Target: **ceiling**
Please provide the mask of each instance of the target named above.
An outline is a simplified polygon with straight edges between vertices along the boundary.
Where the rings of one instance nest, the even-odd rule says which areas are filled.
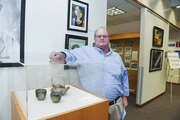
[[[126,13],[114,16],[111,16],[107,15],[107,27],[119,24],[122,24],[131,22],[136,21],[140,21],[140,8],[137,7],[129,3],[124,0],[107,0],[107,9],[114,7],[118,8],[126,12]]]
[[[119,24],[122,24],[136,21],[140,21],[140,10],[141,6],[137,4],[137,3],[132,0],[107,0],[107,9],[114,7],[118,8],[126,12],[126,13],[114,16],[111,16],[107,15],[107,27]],[[168,4],[172,2],[170,1],[174,1],[172,0],[166,0],[166,1]],[[180,7],[179,9],[176,9],[178,12],[180,16]],[[170,2],[167,2],[168,1]]]

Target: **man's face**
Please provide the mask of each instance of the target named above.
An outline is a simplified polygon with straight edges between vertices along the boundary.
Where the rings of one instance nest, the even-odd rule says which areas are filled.
[[[95,39],[95,43],[98,48],[104,49],[108,47],[109,41],[109,35],[107,31],[105,30],[107,29],[101,28],[97,31]]]

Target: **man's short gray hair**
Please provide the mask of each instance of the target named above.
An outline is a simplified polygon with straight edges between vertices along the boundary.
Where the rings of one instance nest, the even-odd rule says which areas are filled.
[[[110,35],[108,31],[105,27],[99,27],[99,28],[95,30],[94,35],[94,39],[95,39],[97,31],[102,28],[106,30],[108,34],[109,37]]]

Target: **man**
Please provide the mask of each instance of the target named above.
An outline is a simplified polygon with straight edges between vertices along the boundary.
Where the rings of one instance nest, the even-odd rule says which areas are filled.
[[[95,31],[94,37],[95,41],[95,45],[96,47],[85,46],[70,51],[65,49],[59,52],[52,52],[49,56],[50,59],[53,59],[64,60],[69,63],[73,64],[80,63],[104,63],[104,61],[107,65],[106,78],[106,87],[105,98],[109,99],[110,103],[109,110],[109,120],[120,120],[121,118],[122,107],[124,108],[128,107],[127,96],[129,96],[129,87],[128,80],[127,71],[125,68],[121,58],[117,53],[112,51],[110,47],[108,46],[109,42],[109,34],[107,30],[105,28],[101,27]]]

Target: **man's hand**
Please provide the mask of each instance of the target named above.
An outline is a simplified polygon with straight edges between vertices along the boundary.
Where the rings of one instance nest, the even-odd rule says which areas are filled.
[[[126,108],[128,105],[127,97],[125,96],[123,96],[122,99],[123,104],[123,108]]]
[[[59,52],[52,52],[49,56],[50,59],[53,60],[61,60],[65,58],[67,56],[63,53]]]
[[[66,63],[65,60],[60,60],[52,59],[48,62],[53,65],[61,64],[65,64]]]

